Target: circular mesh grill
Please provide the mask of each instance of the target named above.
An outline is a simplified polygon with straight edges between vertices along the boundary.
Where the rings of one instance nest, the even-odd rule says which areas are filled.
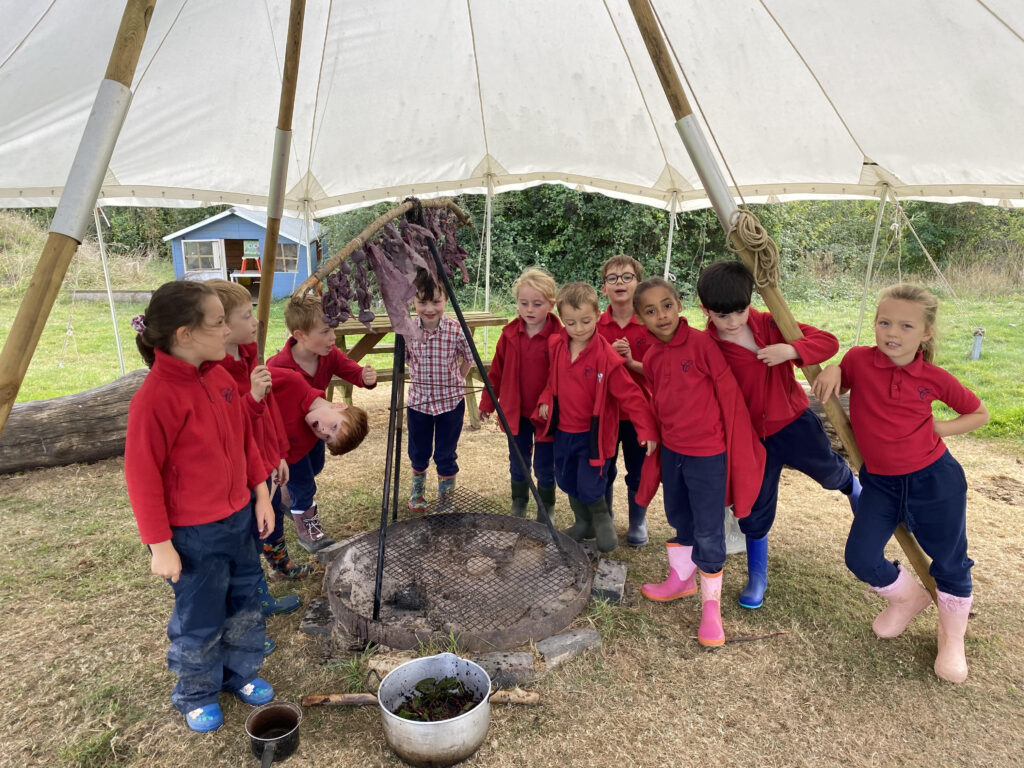
[[[325,583],[335,618],[360,639],[399,648],[415,648],[422,642],[455,635],[466,650],[488,650],[508,648],[545,637],[564,628],[578,614],[590,593],[591,571],[588,558],[578,544],[559,532],[556,546],[546,525],[493,512],[494,504],[468,490],[456,490],[452,511],[394,523],[387,528],[380,619],[372,620],[379,531],[366,532],[345,542],[329,565]]]

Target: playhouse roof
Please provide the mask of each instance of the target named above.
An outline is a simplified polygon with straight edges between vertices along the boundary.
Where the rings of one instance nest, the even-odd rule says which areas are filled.
[[[383,199],[511,189],[554,181],[664,207],[675,193],[683,208],[704,205],[701,184],[673,126],[674,120],[625,0],[520,0],[502,3],[477,0],[355,0],[307,3],[284,203],[287,210],[321,215]],[[830,0],[655,0],[653,5],[684,73],[691,102],[747,199],[877,194],[884,182],[901,196],[989,199],[1024,204],[1024,36],[1024,4],[1013,0],[859,0],[853,3]],[[101,189],[101,203],[153,205],[266,204],[289,7],[288,0],[159,1],[156,5],[133,82],[134,97]],[[124,3],[69,0],[0,0],[0,207],[56,204],[109,57]]]
[[[167,235],[162,238],[165,243],[195,230],[232,215],[236,215],[265,229],[267,225],[267,215],[265,211],[253,210],[232,207],[183,229]],[[305,223],[303,219],[284,216],[281,220],[279,237],[301,245],[305,245]],[[316,240],[321,234],[321,227],[316,221],[310,221],[310,240]]]

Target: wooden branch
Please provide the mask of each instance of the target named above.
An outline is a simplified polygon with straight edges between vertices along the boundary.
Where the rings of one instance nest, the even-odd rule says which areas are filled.
[[[358,693],[356,694],[317,694],[301,696],[300,702],[303,707],[316,706],[364,706],[377,704],[379,699],[372,693]],[[517,687],[512,689],[504,689],[496,691],[490,698],[490,702],[494,704],[515,704],[527,706],[537,706],[540,702],[540,694],[535,691],[527,691]]]
[[[365,228],[296,288],[292,295],[296,300],[315,287],[353,253],[364,245],[381,229],[389,222],[407,213],[415,204],[411,201],[406,201],[378,217]],[[447,198],[420,201],[423,208],[444,208],[453,213],[464,226],[473,226],[472,220],[467,213],[452,200]]]
[[[42,467],[64,466],[72,463],[97,461],[123,454],[129,402],[146,376],[148,369],[138,369],[102,387],[62,397],[16,404],[13,409],[6,429],[0,439],[0,474]]]

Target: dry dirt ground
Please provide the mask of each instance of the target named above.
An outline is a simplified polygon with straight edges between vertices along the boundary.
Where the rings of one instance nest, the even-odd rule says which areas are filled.
[[[666,527],[659,496],[650,510],[652,544],[640,550],[621,548],[613,555],[630,566],[626,598],[620,606],[590,605],[573,625],[601,631],[601,649],[570,662],[535,683],[543,702],[538,708],[494,707],[487,741],[466,766],[964,766],[1024,766],[1024,649],[1022,575],[1024,556],[1022,452],[1016,447],[961,438],[948,441],[967,472],[970,487],[968,521],[976,599],[968,640],[970,679],[964,686],[945,685],[932,674],[936,621],[933,608],[914,621],[902,638],[885,642],[874,639],[869,624],[879,605],[845,569],[841,557],[850,514],[844,499],[788,471],[783,476],[779,519],[772,533],[769,594],[761,611],[743,611],[735,602],[746,572],[740,554],[726,564],[723,610],[726,630],[731,637],[772,636],[706,651],[695,640],[700,605],[692,599],[657,605],[641,598],[639,584],[664,576]],[[0,633],[0,766],[254,766],[242,726],[248,708],[224,696],[225,727],[211,735],[192,734],[168,702],[173,680],[165,665],[165,627],[172,603],[170,589],[148,573],[148,556],[140,544],[124,489],[121,459],[0,478],[0,593],[4,615]],[[370,412],[373,433],[356,454],[328,461],[319,495],[327,529],[338,539],[372,528],[379,518],[388,389],[356,396]],[[291,766],[400,766],[385,743],[376,709],[307,709],[298,753],[287,762]],[[270,619],[268,629],[279,645],[263,669],[282,699],[297,701],[303,694],[345,691],[349,655],[297,630],[301,614]],[[460,447],[460,484],[493,498],[507,497],[507,458],[503,437],[492,424],[464,434]],[[307,599],[321,593],[321,567],[296,589]],[[568,524],[567,504],[559,494],[558,523]]]

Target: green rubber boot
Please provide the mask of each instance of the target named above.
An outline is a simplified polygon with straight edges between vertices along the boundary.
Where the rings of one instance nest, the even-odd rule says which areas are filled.
[[[596,535],[599,552],[609,552],[617,548],[618,540],[608,505],[606,500],[603,498],[587,506]]]
[[[546,510],[546,515],[538,507],[537,521],[544,523],[548,519],[552,519],[555,503],[555,486],[550,487],[539,486],[538,489],[541,500]]]
[[[520,518],[525,518],[526,514],[529,497],[529,487],[527,482],[511,481],[511,491],[512,505],[510,511],[510,515]]]
[[[569,496],[569,503],[575,517],[575,523],[563,532],[575,541],[582,541],[586,539],[592,539],[596,536],[590,517],[590,512],[587,506],[574,497]]]

